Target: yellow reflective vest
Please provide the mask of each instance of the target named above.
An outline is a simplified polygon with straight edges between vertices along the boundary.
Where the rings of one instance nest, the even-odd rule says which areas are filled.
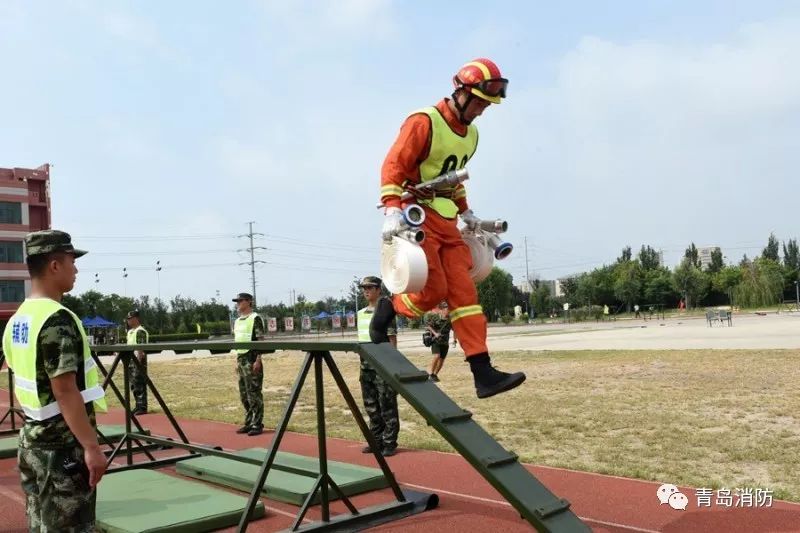
[[[357,312],[357,320],[358,342],[363,343],[368,343],[372,342],[370,336],[369,329],[374,310],[369,307],[365,307]]]
[[[255,312],[251,312],[249,315],[242,317],[238,317],[234,323],[234,342],[247,342],[252,341],[252,338],[254,329],[255,321],[258,316]],[[245,349],[237,349],[234,351],[238,354],[244,354],[251,350]]]
[[[84,385],[80,392],[85,403],[94,402],[95,410],[107,411],[104,391],[99,382],[98,372],[90,351],[89,344],[80,319],[71,311],[57,302],[48,298],[30,298],[25,300],[8,322],[3,337],[3,347],[8,365],[15,372],[15,393],[23,411],[28,418],[39,421],[50,419],[61,413],[58,403],[53,401],[43,406],[37,386],[37,339],[44,324],[52,315],[61,310],[66,310],[73,318],[80,333],[83,350],[83,361]]]
[[[149,343],[149,334],[143,326],[140,325],[136,328],[131,329],[127,333],[127,344],[132,345],[137,344],[136,339],[139,331],[144,331],[145,335],[145,343]]]
[[[428,157],[420,165],[420,176],[423,183],[449,171],[463,168],[475,153],[478,140],[478,130],[472,123],[467,128],[467,134],[463,137],[454,132],[436,107],[427,107],[415,112],[427,114],[431,121],[431,144]],[[437,196],[430,200],[419,200],[419,204],[428,206],[444,217],[450,219],[455,218],[458,213],[458,209],[452,198],[455,188],[445,191],[438,191],[446,195],[441,197]]]

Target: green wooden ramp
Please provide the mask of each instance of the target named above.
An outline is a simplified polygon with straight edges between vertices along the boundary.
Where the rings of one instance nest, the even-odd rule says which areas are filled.
[[[285,452],[279,451],[261,492],[268,498],[296,505],[301,506],[312,490],[319,475],[319,459]],[[176,464],[176,470],[179,474],[248,492],[251,491],[258,477],[260,466],[212,456],[181,461]],[[380,469],[333,461],[328,461],[328,473],[346,496],[387,488],[388,484]],[[252,448],[233,453],[246,457],[263,461],[266,457],[268,450],[263,448]],[[311,503],[319,503],[319,491]],[[335,494],[331,494],[331,499],[335,498]]]
[[[564,533],[592,531],[569,508],[569,502],[555,496],[517,460],[518,456],[506,450],[480,426],[472,418],[472,413],[461,408],[432,382],[428,378],[428,373],[418,369],[404,356],[388,343],[376,344],[360,344],[357,350],[377,372],[382,377],[484,477],[520,514],[539,531]]]
[[[0,439],[0,458],[4,458],[15,457],[17,453],[18,436],[14,436]],[[109,441],[116,442],[126,434],[124,425],[99,425],[98,429]],[[101,444],[104,442],[100,439]]]
[[[98,487],[96,514],[97,527],[100,531],[110,533],[190,533],[210,531],[237,525],[247,503],[247,498],[203,484],[147,469],[136,469],[109,474],[103,477]],[[259,501],[253,512],[253,519],[264,516],[264,504]]]

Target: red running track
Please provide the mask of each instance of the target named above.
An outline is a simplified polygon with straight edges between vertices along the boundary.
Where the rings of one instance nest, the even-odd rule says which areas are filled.
[[[667,505],[660,505],[656,493],[659,483],[531,465],[529,469],[555,494],[570,501],[573,509],[595,532],[632,532],[800,532],[800,505],[775,500],[772,507],[728,508],[717,506],[698,508],[695,490],[683,487],[679,489],[690,499],[686,511],[674,510]],[[387,532],[511,532],[532,530],[503,498],[457,454],[401,449],[399,454],[387,459],[402,487],[437,493],[441,502],[437,509],[375,528]],[[270,445],[272,431],[257,437],[236,435],[234,425],[208,421],[180,420],[181,426],[192,443],[219,445],[231,450]],[[25,531],[24,499],[20,488],[15,459],[2,459],[0,463],[0,532]],[[268,511],[267,517],[252,523],[248,531],[259,532],[275,531],[290,527],[298,507],[263,499]],[[373,457],[359,453],[363,443],[331,438],[327,440],[330,459],[368,466],[377,466]],[[316,436],[286,433],[281,450],[312,456],[317,456]],[[163,415],[147,415],[139,418],[154,434],[175,437],[175,433]],[[389,490],[354,497],[354,504],[359,507],[390,501],[392,496]],[[123,412],[117,411],[100,417],[101,423],[123,423]],[[331,513],[344,512],[344,506],[334,502]],[[312,507],[308,519],[318,520],[318,510]],[[5,412],[7,405],[0,401],[0,412]],[[5,391],[0,391],[0,396],[6,400]],[[5,423],[0,429],[9,429]]]

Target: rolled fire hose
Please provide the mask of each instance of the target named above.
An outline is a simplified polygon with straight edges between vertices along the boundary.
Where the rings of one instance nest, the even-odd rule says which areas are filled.
[[[477,233],[470,231],[462,231],[462,237],[470,250],[472,258],[472,267],[469,273],[472,279],[476,284],[481,282],[491,273],[494,262],[494,250],[486,243],[486,236],[483,232]]]
[[[391,293],[396,294],[419,292],[426,284],[428,272],[427,260],[422,247],[400,237],[393,237],[392,243],[382,243],[381,258],[381,273],[383,282]]]

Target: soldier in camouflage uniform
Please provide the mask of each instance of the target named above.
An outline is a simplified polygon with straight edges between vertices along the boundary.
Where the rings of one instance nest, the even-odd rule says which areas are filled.
[[[9,322],[3,337],[3,346],[10,366],[18,375],[16,393],[25,414],[25,423],[19,434],[18,461],[22,487],[26,496],[26,511],[29,530],[37,532],[82,532],[95,531],[95,488],[106,470],[106,459],[99,446],[96,433],[95,408],[105,409],[105,402],[95,369],[91,366],[87,342],[78,318],[59,303],[65,293],[72,289],[76,276],[75,259],[87,253],[73,248],[69,234],[49,229],[26,235],[27,264],[32,280],[32,292]],[[35,384],[21,377],[29,372],[35,373]],[[40,328],[35,340],[27,335]]]
[[[237,370],[240,399],[245,411],[245,417],[244,424],[235,432],[252,436],[263,434],[263,424],[264,410],[262,389],[263,381],[263,366],[260,351],[242,349],[237,351]],[[263,340],[264,328],[263,319],[253,311],[253,296],[247,293],[240,293],[233,300],[236,304],[239,316],[234,324],[234,341],[241,342],[259,340]]]
[[[425,316],[425,321],[426,329],[431,333],[432,337],[431,352],[435,356],[431,364],[430,379],[435,382],[439,382],[438,372],[442,369],[444,362],[449,350],[449,337],[452,329],[452,325],[448,315],[448,306],[446,301],[442,301],[436,310],[429,313]],[[456,346],[457,340],[455,331],[453,331],[453,346]]]
[[[135,408],[131,414],[138,415],[146,414],[148,410],[147,391],[147,354],[143,351],[132,352],[129,364],[130,374],[130,386],[135,402]],[[140,314],[138,310],[132,310],[127,314],[126,319],[128,329],[128,344],[147,344],[149,339],[147,330],[141,325],[140,318]],[[139,365],[134,363],[133,357],[137,358]]]
[[[397,442],[399,431],[399,417],[397,401],[397,394],[376,372],[362,357],[360,368],[360,382],[364,404],[370,423],[370,430],[381,448],[380,452],[386,457],[395,455],[397,451]],[[374,276],[368,276],[362,280],[360,285],[367,300],[367,307],[358,311],[358,319],[359,342],[372,342],[371,335],[371,319],[377,308],[381,306],[391,306],[391,302],[388,297],[381,296],[381,279]],[[376,337],[375,342],[391,342],[396,348],[396,324],[393,320],[386,332],[386,339],[380,339]],[[361,452],[365,453],[372,453],[370,446],[365,446]]]

